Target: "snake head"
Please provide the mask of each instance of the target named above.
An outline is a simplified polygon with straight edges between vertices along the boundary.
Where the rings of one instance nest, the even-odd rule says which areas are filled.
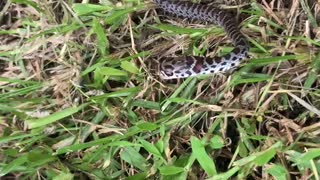
[[[170,58],[166,60],[161,63],[160,76],[163,79],[168,79],[185,78],[193,75],[193,68],[196,63],[194,58],[190,56],[185,56],[187,57],[182,57]]]

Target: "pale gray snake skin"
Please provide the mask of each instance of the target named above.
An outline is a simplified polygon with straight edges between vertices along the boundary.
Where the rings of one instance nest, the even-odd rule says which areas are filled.
[[[158,0],[153,0],[162,10],[171,14],[190,19],[194,20],[198,20],[211,23],[216,24],[224,28],[225,32],[232,42],[235,47],[230,53],[222,57],[218,57],[210,58],[212,57],[190,56],[184,56],[166,60],[161,63],[160,72],[160,77],[163,79],[174,79],[190,77],[200,75],[209,74],[213,74],[219,72],[225,72],[236,67],[240,65],[241,61],[247,58],[249,49],[249,47],[246,39],[240,31],[234,17],[229,13],[224,10],[214,7],[206,5],[192,3],[187,1]]]

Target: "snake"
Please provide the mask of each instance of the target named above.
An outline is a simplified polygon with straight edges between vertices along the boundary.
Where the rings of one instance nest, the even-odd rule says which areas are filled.
[[[188,19],[217,25],[222,27],[234,46],[234,49],[229,53],[223,56],[219,57],[190,56],[182,56],[171,58],[167,58],[160,63],[160,78],[165,79],[175,79],[191,77],[201,75],[220,73],[224,73],[239,66],[242,61],[248,57],[249,45],[244,35],[240,31],[234,16],[230,13],[223,9],[213,6],[186,1],[168,0],[153,0],[158,7],[166,13]]]

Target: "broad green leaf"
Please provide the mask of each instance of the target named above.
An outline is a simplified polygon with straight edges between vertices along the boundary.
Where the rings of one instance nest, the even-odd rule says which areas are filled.
[[[157,124],[149,122],[142,122],[138,124],[137,123],[137,127],[143,130],[147,130],[152,131],[158,128],[159,126]]]
[[[70,173],[60,172],[58,176],[54,177],[53,180],[73,180],[74,179],[74,175]]]
[[[162,157],[161,154],[155,145],[148,142],[143,139],[141,139],[139,140],[144,149],[145,149],[150,153],[156,156],[156,157],[160,157],[160,158]]]
[[[118,19],[122,16],[127,16],[128,14],[128,13],[136,11],[145,9],[146,8],[145,4],[143,4],[136,6],[132,7],[128,7],[123,9],[117,9],[109,13],[105,19],[105,20],[108,24],[112,24]]]
[[[209,180],[224,180],[231,179],[232,176],[239,171],[240,168],[236,166],[236,167],[231,168],[231,169],[226,172],[220,174],[214,175],[213,177],[206,179]]]
[[[124,147],[120,154],[121,159],[125,161],[133,166],[138,168],[139,169],[144,171],[147,170],[148,163],[147,162],[145,158],[135,149],[131,147]]]
[[[172,175],[180,173],[186,170],[182,167],[180,167],[169,165],[167,166],[159,167],[160,174],[165,175]]]
[[[224,145],[223,139],[219,136],[216,135],[214,136],[210,139],[210,146],[214,149],[221,149]]]
[[[93,24],[92,28],[93,27],[92,31],[96,34],[97,46],[102,56],[104,56],[108,53],[109,47],[109,42],[107,38],[107,36],[104,31],[105,31],[100,24],[100,22],[95,18],[92,22]]]
[[[120,70],[115,68],[107,67],[101,67],[100,69],[100,73],[104,75],[111,76],[126,76],[128,75],[126,71]]]
[[[147,177],[148,173],[146,172],[141,172],[143,173],[139,173],[132,176],[127,177],[126,180],[142,180],[147,179]]]
[[[276,150],[275,148],[272,148],[268,149],[268,150],[258,154],[254,161],[258,166],[262,166],[269,162],[275,155],[276,154]]]
[[[70,116],[76,113],[82,109],[84,109],[82,108],[88,105],[84,104],[83,105],[76,107],[72,107],[64,109],[60,111],[58,111],[48,116],[41,118],[37,119],[29,120],[26,121],[28,125],[29,128],[35,128],[47,125],[48,124],[61,120],[66,117]]]
[[[0,170],[0,177],[5,175],[9,173],[14,171],[20,167],[20,166],[28,161],[27,155],[23,155],[15,159],[9,163],[1,166],[3,167]]]
[[[132,106],[142,107],[147,109],[151,109],[160,111],[161,110],[160,107],[160,103],[158,102],[143,100],[135,100],[132,102]]]
[[[29,162],[31,167],[37,167],[43,165],[44,165],[55,160],[57,158],[50,153],[46,152],[45,151],[36,149],[37,150],[33,150],[27,154],[28,162],[28,164]]]
[[[255,163],[255,164],[260,166],[265,164],[271,160],[269,159],[272,159],[276,153],[276,151],[282,147],[282,143],[280,141],[276,143],[272,145],[272,146],[265,150],[264,151],[251,154],[250,155],[243,158],[234,162],[234,166],[243,166],[250,163]]]
[[[94,12],[100,11],[107,10],[109,11],[113,9],[113,7],[109,6],[99,5],[95,4],[79,3],[73,3],[73,6],[72,7],[75,12],[78,16],[84,15]]]
[[[214,162],[207,153],[205,149],[205,147],[201,140],[197,139],[196,137],[192,136],[191,139],[192,154],[193,154],[201,166],[205,171],[208,175],[209,177],[213,176],[217,174],[216,168]]]
[[[299,161],[302,162],[309,162],[311,160],[320,156],[320,148],[316,148],[314,149],[308,149],[308,151],[304,153],[299,157],[297,157],[298,163]]]
[[[272,165],[272,166],[266,169],[265,168],[265,172],[269,173],[271,175],[277,180],[284,180],[288,179],[286,177],[286,170],[283,166],[279,165]]]
[[[127,61],[122,61],[120,67],[121,65],[121,68],[129,72],[134,74],[138,74],[139,72],[139,70],[134,63]]]

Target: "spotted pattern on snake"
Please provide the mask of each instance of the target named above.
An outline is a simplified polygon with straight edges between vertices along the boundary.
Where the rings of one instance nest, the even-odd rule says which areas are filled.
[[[230,53],[222,57],[215,57],[187,56],[183,56],[171,59],[169,58],[161,63],[160,72],[160,77],[163,79],[174,79],[190,77],[200,75],[211,74],[228,71],[240,65],[241,61],[247,58],[249,49],[249,47],[246,39],[239,29],[234,17],[229,13],[222,9],[211,6],[193,3],[186,1],[162,0],[154,0],[160,9],[170,14],[193,20],[197,20],[214,24],[221,26],[223,28],[235,47]]]

